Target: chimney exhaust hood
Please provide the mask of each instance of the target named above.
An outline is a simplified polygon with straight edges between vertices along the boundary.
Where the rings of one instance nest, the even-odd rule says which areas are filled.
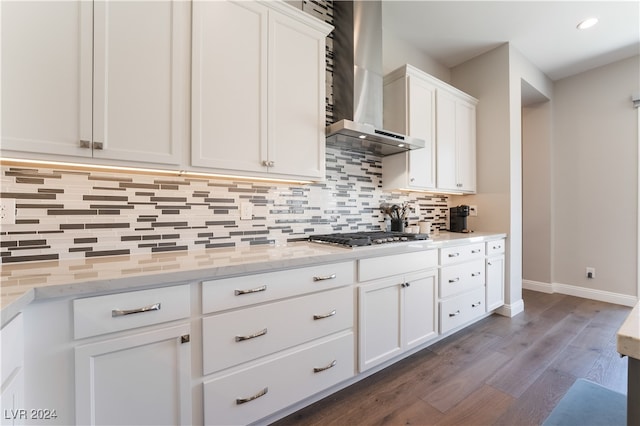
[[[326,128],[327,145],[339,147],[346,150],[384,156],[425,147],[425,140],[408,136],[382,129],[383,93],[382,58],[382,7],[380,1],[335,1],[334,6],[334,75],[333,79],[334,97],[334,115],[337,121]]]

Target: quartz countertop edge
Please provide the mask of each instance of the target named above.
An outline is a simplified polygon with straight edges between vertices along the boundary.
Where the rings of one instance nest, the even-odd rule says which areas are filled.
[[[170,252],[141,255],[99,257],[95,258],[12,264],[3,264],[0,299],[1,311],[0,319],[2,327],[27,306],[35,301],[64,297],[79,297],[174,285],[282,270],[343,261],[351,261],[365,258],[407,253],[476,242],[484,242],[507,237],[505,233],[485,233],[463,234],[443,232],[427,240],[352,248],[339,247],[334,245],[301,241],[282,245],[261,245],[246,247],[216,248],[187,252]]]
[[[625,355],[640,360],[640,302],[638,302],[623,323],[617,333],[617,350],[621,355]]]

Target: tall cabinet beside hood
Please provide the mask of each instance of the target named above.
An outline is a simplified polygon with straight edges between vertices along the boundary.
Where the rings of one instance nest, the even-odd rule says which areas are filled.
[[[426,140],[425,148],[383,158],[383,190],[412,190],[459,193],[476,193],[476,143],[475,122],[477,100],[461,91],[410,65],[404,65],[384,77],[384,126],[393,131],[400,132]]]

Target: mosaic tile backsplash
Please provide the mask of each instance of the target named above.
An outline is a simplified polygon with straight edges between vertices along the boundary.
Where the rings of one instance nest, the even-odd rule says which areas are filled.
[[[201,179],[134,174],[21,167],[1,165],[1,197],[16,199],[17,216],[16,225],[2,225],[0,232],[0,252],[2,263],[63,259],[187,250],[260,244],[284,244],[319,233],[366,231],[384,229],[384,218],[378,207],[384,202],[397,203],[408,201],[415,208],[409,219],[411,225],[420,220],[431,220],[436,229],[446,229],[447,196],[416,193],[388,193],[381,190],[381,158],[327,148],[327,181],[310,184],[287,184],[215,179]],[[240,220],[240,206],[244,201],[252,204],[253,219]]]

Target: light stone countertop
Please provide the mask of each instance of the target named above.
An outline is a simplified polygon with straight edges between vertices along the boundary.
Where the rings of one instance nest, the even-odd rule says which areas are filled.
[[[3,326],[26,306],[34,301],[60,297],[84,296],[194,282],[202,280],[244,275],[334,262],[405,253],[468,243],[494,240],[507,237],[505,233],[484,233],[462,234],[441,232],[428,240],[351,248],[346,248],[328,244],[305,242],[296,242],[283,245],[262,245],[246,247],[206,249],[189,252],[169,252],[140,255],[114,256],[83,259],[3,264],[1,270],[0,292],[1,326]]]
[[[625,321],[617,332],[617,350],[621,355],[625,355],[640,360],[640,302],[638,302],[632,310]]]

